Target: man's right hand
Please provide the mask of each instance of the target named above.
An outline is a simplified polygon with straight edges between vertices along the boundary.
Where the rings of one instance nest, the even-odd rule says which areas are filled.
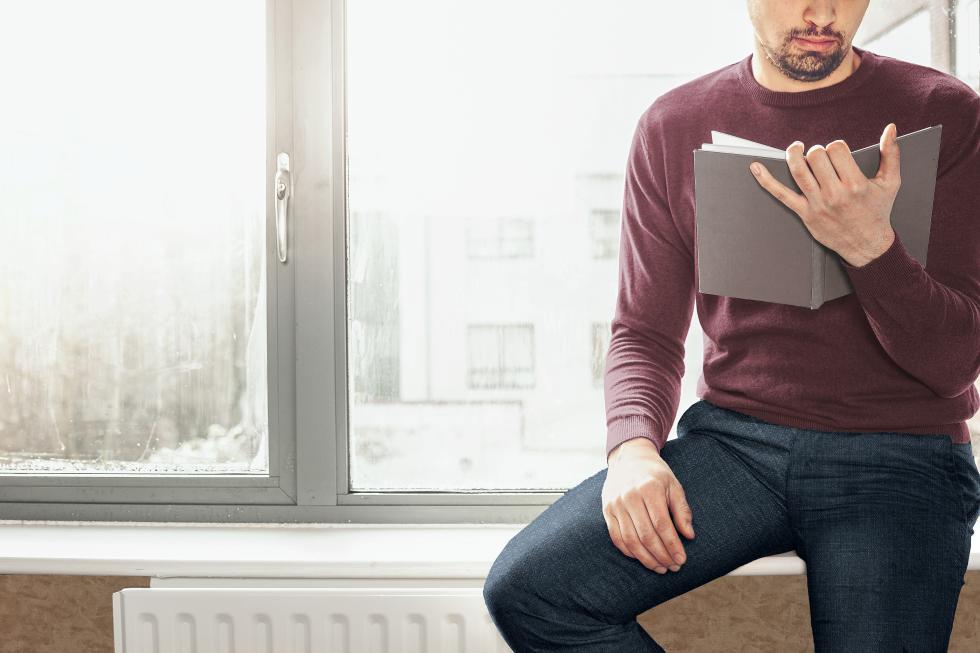
[[[638,559],[648,568],[664,574],[668,568],[677,571],[687,557],[675,526],[689,539],[694,537],[691,512],[681,485],[666,462],[661,458],[656,446],[650,439],[637,437],[621,443],[609,453],[607,474],[602,491],[603,512],[612,541],[624,555]]]

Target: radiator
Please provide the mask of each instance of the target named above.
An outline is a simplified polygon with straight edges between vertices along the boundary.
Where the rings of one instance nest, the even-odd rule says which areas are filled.
[[[126,588],[113,594],[115,653],[428,653],[511,652],[491,621],[480,588],[278,588],[274,587],[192,588],[150,588]]]

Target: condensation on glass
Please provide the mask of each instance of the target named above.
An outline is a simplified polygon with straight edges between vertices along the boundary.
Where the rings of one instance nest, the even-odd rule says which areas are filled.
[[[4,7],[0,59],[9,99],[0,110],[0,175],[5,193],[0,209],[0,444],[0,471],[39,473],[268,473],[265,240],[266,154],[265,5],[264,0],[146,3],[96,1],[11,3]]]

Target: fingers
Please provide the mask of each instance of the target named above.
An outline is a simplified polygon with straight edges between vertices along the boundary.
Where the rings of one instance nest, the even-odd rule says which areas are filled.
[[[662,496],[659,502],[662,510],[651,512],[642,494],[632,494],[625,500],[625,506],[632,523],[633,531],[624,533],[629,548],[644,565],[660,573],[666,573],[668,567],[672,567],[677,565],[666,548],[661,538],[661,532],[664,527],[664,522],[670,520],[666,518],[666,508]]]
[[[852,193],[857,192],[863,185],[867,184],[868,180],[855,161],[847,143],[841,138],[828,144],[825,149],[827,155],[831,161],[836,172],[842,184]]]
[[[808,185],[805,189],[804,185],[800,185],[806,196],[812,201],[822,193],[826,193],[840,184],[840,180],[826,149],[822,145],[814,144],[807,152],[806,156],[799,159],[794,158],[794,162],[799,163],[802,158],[802,165],[790,166],[799,185],[802,177]],[[812,184],[815,177],[816,184]],[[802,172],[804,167],[807,172]]]
[[[641,560],[648,568],[666,571],[659,562],[653,562],[640,542],[631,518],[628,512],[618,499],[613,502],[604,506],[603,511],[611,539],[618,550],[627,557]],[[633,551],[643,549],[642,558]]]
[[[627,557],[635,558],[627,546],[623,537],[619,519],[613,514],[611,510],[605,509],[603,510],[611,539],[618,550]]]
[[[750,165],[750,170],[756,178],[757,182],[775,198],[797,214],[802,215],[808,203],[806,196],[802,195],[787,187],[773,177],[766,166],[759,162]],[[816,187],[815,180],[812,185]],[[808,168],[806,174],[810,174]],[[807,166],[804,160],[803,165]],[[792,172],[792,164],[790,167]]]
[[[673,483],[667,487],[667,503],[673,515],[675,524],[684,531],[684,535],[690,539],[695,537],[693,526],[693,516],[689,505],[686,500],[686,495],[680,483],[675,479]]]
[[[648,495],[644,497],[648,513],[659,537],[659,541],[665,549],[665,553],[669,557],[668,566],[679,566],[686,561],[685,551],[673,521],[668,510],[669,506],[668,495],[670,491],[669,484],[663,493],[659,493],[657,497],[652,497]]]
[[[678,483],[672,500],[668,499],[667,487],[659,483],[649,483],[639,488],[635,488],[624,496],[612,500],[603,510],[613,543],[624,555],[638,560],[648,568],[663,574],[669,569],[676,571],[686,560],[684,549],[670,516],[668,505],[671,500],[675,512],[689,537],[693,536],[691,525],[690,511]]]

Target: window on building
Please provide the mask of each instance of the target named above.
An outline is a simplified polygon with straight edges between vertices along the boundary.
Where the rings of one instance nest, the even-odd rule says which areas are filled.
[[[621,212],[617,209],[593,209],[590,213],[591,218],[592,256],[596,259],[616,259],[618,255]]]
[[[533,388],[535,384],[534,347],[534,326],[525,324],[492,324],[488,325],[469,325],[467,332],[468,376],[468,386],[472,389],[492,389]]]
[[[492,218],[470,218],[467,223],[468,228],[466,237],[467,254],[470,259],[515,259],[532,257],[534,253],[533,220],[525,217],[496,217]]]

